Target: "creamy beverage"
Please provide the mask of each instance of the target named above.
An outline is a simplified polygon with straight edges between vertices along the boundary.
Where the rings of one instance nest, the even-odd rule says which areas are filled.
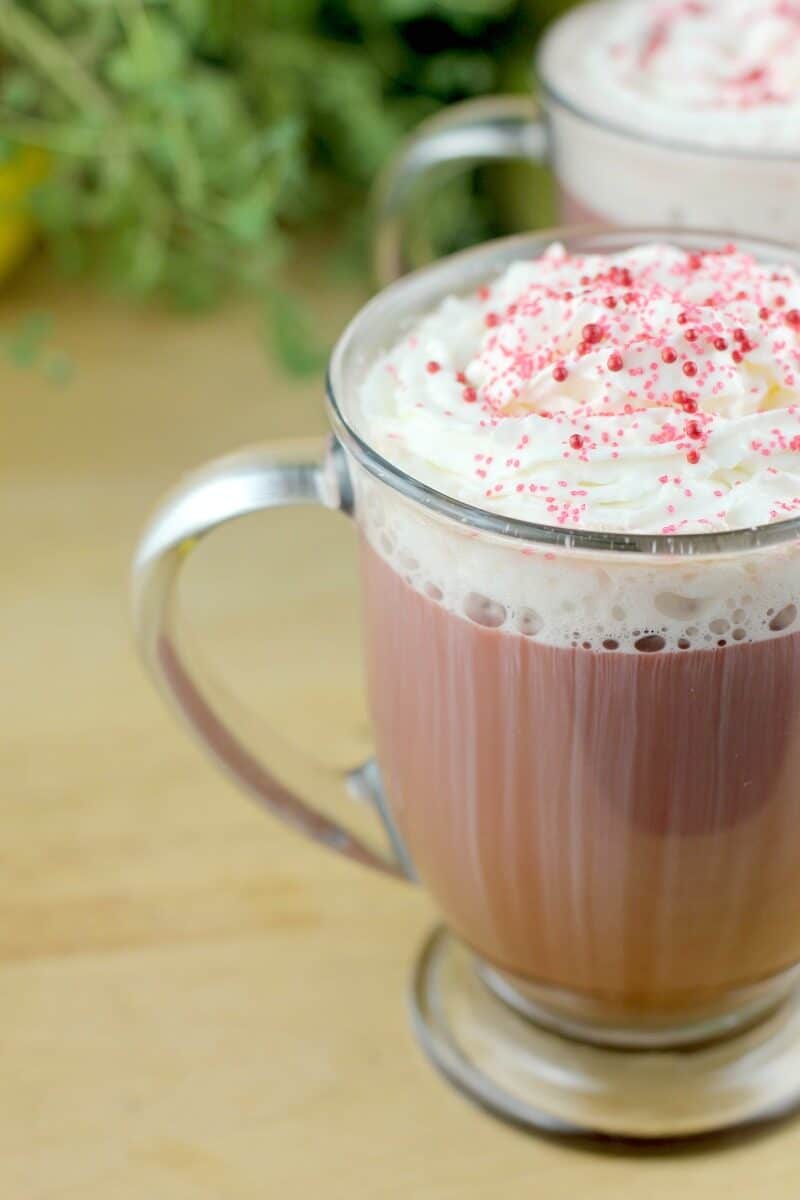
[[[800,241],[800,5],[794,0],[603,0],[579,7],[556,23],[546,38],[538,60],[538,72],[547,105],[555,170],[562,190],[562,220],[622,224],[642,221],[758,234]]]
[[[654,550],[683,536],[773,526],[800,513],[800,276],[779,263],[763,265],[733,245],[707,252],[650,244],[612,255],[575,255],[555,244],[538,259],[518,262],[476,292],[447,298],[371,366],[350,418],[379,454],[437,491],[484,512],[555,529],[607,535],[601,551],[510,540],[458,529],[364,475],[357,480],[371,702],[389,804],[418,871],[453,928],[487,961],[516,980],[582,996],[597,1020],[680,1019],[713,1010],[717,999],[775,976],[800,961],[800,552],[792,541],[726,553],[616,554],[608,535],[650,535]]]
[[[778,243],[648,228],[528,235],[485,244],[399,279],[356,314],[331,355],[326,392],[332,435],[321,457],[307,447],[254,446],[210,464],[179,482],[145,529],[134,565],[135,618],[145,661],[167,700],[229,775],[265,808],[321,845],[384,875],[421,884],[440,919],[416,961],[409,994],[413,1029],[426,1054],[464,1094],[507,1119],[552,1133],[671,1140],[773,1119],[800,1105],[800,251]],[[203,666],[179,604],[184,568],[208,535],[239,517],[300,504],[340,511],[359,531],[365,649],[375,755],[342,773],[247,716]],[[302,589],[318,557],[312,534],[297,570]],[[354,797],[378,828],[351,823]],[[269,545],[255,549],[270,569]]]

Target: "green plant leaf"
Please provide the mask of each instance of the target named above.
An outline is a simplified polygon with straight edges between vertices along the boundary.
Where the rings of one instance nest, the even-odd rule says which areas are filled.
[[[445,52],[434,57],[424,65],[421,78],[426,90],[444,99],[467,95],[478,95],[492,90],[496,85],[496,66],[491,57],[481,52],[456,50]]]
[[[106,74],[109,80],[122,91],[132,93],[142,92],[159,84],[175,78],[187,63],[188,48],[173,24],[159,14],[140,12],[132,18],[127,42],[119,46],[109,57]]]
[[[14,109],[22,111],[33,109],[37,106],[41,97],[41,83],[32,72],[24,68],[18,68],[5,71],[0,78],[0,103]]]
[[[21,148],[19,143],[0,133],[0,167],[12,162],[16,156],[20,153]]]
[[[212,19],[213,0],[171,0],[170,7],[177,25],[192,39],[199,37],[208,26]]]
[[[47,180],[38,186],[31,200],[31,206],[35,216],[48,233],[54,234],[79,228],[82,222],[84,197],[79,181],[65,173],[51,180]]]
[[[311,374],[323,369],[329,352],[317,336],[307,309],[286,293],[276,291],[270,296],[267,308],[267,330],[269,344],[285,367],[293,373],[300,375]]]
[[[50,247],[52,259],[59,273],[67,277],[75,277],[79,275],[86,269],[89,258],[89,248],[86,242],[77,231],[70,230],[65,230],[51,234]]]
[[[40,359],[44,345],[52,333],[52,318],[50,314],[42,312],[34,312],[24,316],[6,337],[6,352],[11,361],[20,366],[30,367]]]
[[[74,364],[65,354],[58,352],[48,352],[42,363],[42,373],[52,382],[61,386],[69,384],[74,376]]]

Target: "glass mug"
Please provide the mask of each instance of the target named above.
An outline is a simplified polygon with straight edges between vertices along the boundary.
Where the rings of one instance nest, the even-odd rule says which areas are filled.
[[[592,533],[526,523],[479,510],[442,495],[385,460],[360,436],[352,414],[369,363],[444,296],[477,287],[560,236],[574,252],[613,252],[660,237],[692,249],[721,243],[712,236],[661,230],[575,234],[555,231],[487,244],[407,276],[369,302],[341,336],[330,365],[326,406],[334,435],[322,460],[283,459],[267,445],[221,460],[183,482],[155,515],[140,544],[134,570],[135,620],[144,657],[160,690],[217,760],[265,806],[327,846],[392,876],[420,879],[445,919],[419,960],[413,990],[414,1026],[431,1059],[468,1095],[513,1120],[553,1130],[646,1138],[690,1135],[774,1116],[800,1099],[800,617],[800,518],[755,529],[675,537]],[[349,777],[352,787],[372,800],[386,834],[386,850],[375,849],[311,804],[331,783],[317,773],[303,796],[209,691],[189,649],[176,601],[180,569],[208,533],[243,514],[293,504],[318,504],[350,515],[359,531],[369,690],[377,759]],[[753,254],[800,264],[800,253],[754,242]],[[627,621],[637,642],[629,647],[610,640],[610,618]]]
[[[489,97],[453,105],[422,124],[384,171],[375,191],[374,273],[382,286],[433,256],[408,218],[411,199],[439,177],[489,161],[526,160],[551,165],[558,185],[558,216],[563,224],[587,223],[617,227],[640,224],[644,216],[650,224],[706,229],[800,243],[800,156],[778,151],[746,152],[660,139],[655,131],[648,137],[595,116],[567,99],[561,77],[574,30],[591,22],[604,23],[617,0],[596,0],[561,17],[542,40],[535,62],[539,101],[519,95]]]

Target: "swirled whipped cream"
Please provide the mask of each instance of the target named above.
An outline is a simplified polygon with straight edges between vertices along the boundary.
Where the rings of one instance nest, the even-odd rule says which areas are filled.
[[[560,95],[592,114],[655,138],[761,153],[800,152],[800,3],[796,0],[618,0],[581,7],[554,27],[546,42],[542,60],[544,75]]]
[[[443,493],[488,511],[551,525],[605,531],[675,534],[756,526],[800,514],[800,275],[790,267],[764,264],[730,244],[721,250],[688,251],[667,245],[645,245],[611,256],[573,254],[554,244],[538,259],[520,261],[475,294],[448,297],[369,370],[360,399],[359,427],[379,453]]]

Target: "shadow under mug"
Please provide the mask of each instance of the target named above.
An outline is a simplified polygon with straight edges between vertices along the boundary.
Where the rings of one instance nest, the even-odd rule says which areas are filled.
[[[564,49],[579,28],[584,38],[587,22],[605,23],[618,0],[594,0],[557,20],[540,44],[534,66],[538,97],[521,95],[492,96],[452,105],[422,124],[387,165],[374,190],[374,274],[381,287],[435,257],[413,218],[413,202],[444,178],[482,163],[517,160],[550,165],[557,180],[557,215],[562,225],[590,224],[617,227],[642,225],[719,230],[728,233],[800,243],[800,155],[764,149],[758,152],[676,141],[653,130],[651,136],[605,119],[571,101],[562,82]]]
[[[514,1120],[553,1130],[646,1138],[690,1135],[771,1116],[795,1104],[800,1094],[800,1003],[795,992],[800,946],[800,519],[749,530],[675,537],[592,533],[511,520],[452,500],[393,466],[365,441],[353,416],[368,365],[421,315],[448,295],[477,287],[520,258],[535,257],[556,236],[577,252],[614,252],[647,239],[665,238],[692,249],[714,245],[714,235],[642,230],[579,235],[555,231],[487,244],[404,278],[368,303],[348,327],[332,355],[326,403],[334,436],[320,461],[258,447],[212,464],[181,483],[153,518],[140,543],[133,574],[136,625],[144,658],[161,692],[217,761],[265,807],[328,847],[392,876],[421,879],[446,921],[420,959],[412,1000],[416,1028],[433,1061],[473,1098]],[[192,652],[176,599],[181,569],[210,531],[251,512],[297,504],[319,504],[351,516],[359,531],[370,703],[377,745],[376,761],[350,773],[350,790],[372,801],[385,833],[385,846],[374,846],[313,806],[332,778],[319,768],[299,790],[300,761],[276,760],[268,739],[247,740],[243,723],[210,688]],[[636,647],[610,642],[603,613],[635,627]],[[800,265],[798,253],[754,242],[751,253]],[[666,624],[686,620],[683,637],[666,645]]]

